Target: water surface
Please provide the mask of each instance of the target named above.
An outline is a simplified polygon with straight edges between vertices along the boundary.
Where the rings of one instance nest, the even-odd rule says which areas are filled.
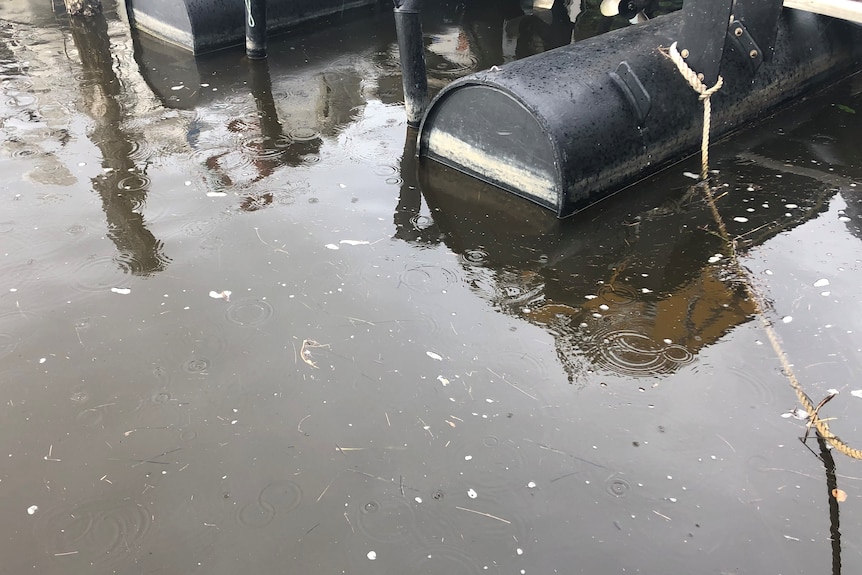
[[[836,432],[855,446],[862,442],[858,374],[862,157],[857,144],[862,122],[862,84],[856,77],[713,147],[719,210],[737,244],[747,277],[734,268],[703,195],[685,174],[697,170],[699,159],[688,160],[562,223],[541,210],[436,166],[417,166],[403,110],[394,29],[388,10],[355,15],[316,33],[302,31],[271,39],[269,60],[250,64],[239,49],[194,59],[129,32],[120,12],[84,25],[27,2],[0,13],[0,419],[1,573],[446,573],[836,573],[862,570],[859,469],[855,461],[799,442],[805,423],[783,416],[797,401],[742,283],[748,280],[770,305],[764,312],[812,400],[840,390],[824,411]],[[626,22],[602,21],[589,1],[576,26],[560,15],[443,7],[426,17],[431,86]],[[829,494],[837,487],[849,497],[842,504]]]

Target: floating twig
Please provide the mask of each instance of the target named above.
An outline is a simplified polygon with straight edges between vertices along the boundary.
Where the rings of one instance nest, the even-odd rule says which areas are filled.
[[[303,435],[307,435],[301,428],[302,423],[307,419],[311,417],[311,413],[307,415],[301,419],[297,426],[297,431],[303,434]]]
[[[511,521],[507,520],[491,514],[471,509],[458,506],[455,506],[456,509],[464,511],[469,512],[483,516],[502,522],[506,524],[511,524]]]
[[[313,348],[329,348],[329,344],[321,344],[314,340],[308,339],[304,339],[300,351],[300,357],[306,364],[315,369],[318,369],[318,365],[313,361],[310,350]]]

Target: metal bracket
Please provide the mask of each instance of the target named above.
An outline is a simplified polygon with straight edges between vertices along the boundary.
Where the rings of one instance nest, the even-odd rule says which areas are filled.
[[[677,47],[689,67],[702,76],[701,81],[709,87],[717,81],[726,41],[726,35],[734,0],[685,0],[682,7],[683,17],[679,32]]]
[[[728,39],[744,58],[746,58],[753,75],[764,61],[764,55],[763,51],[749,33],[744,24],[740,21],[734,21],[728,28]]]
[[[638,121],[639,126],[643,124],[651,108],[651,97],[631,67],[626,61],[622,61],[615,71],[609,73],[610,78],[617,85],[628,102]]]

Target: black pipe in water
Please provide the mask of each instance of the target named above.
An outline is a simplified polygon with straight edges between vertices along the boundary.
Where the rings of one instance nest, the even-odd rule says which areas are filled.
[[[261,59],[266,58],[267,54],[266,41],[266,0],[245,0],[245,22],[246,52],[248,59]]]
[[[395,7],[394,11],[405,102],[405,106],[409,125],[415,127],[419,125],[429,102],[428,89],[421,17],[421,0],[394,0]]]

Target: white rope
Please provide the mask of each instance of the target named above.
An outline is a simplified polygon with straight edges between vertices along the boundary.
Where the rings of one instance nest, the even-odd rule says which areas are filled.
[[[710,97],[722,87],[723,79],[720,75],[712,88],[705,85],[695,71],[691,69],[677,49],[677,45],[675,41],[668,50],[667,55],[676,65],[680,72],[695,92],[699,93],[699,98],[703,103],[703,127],[701,147],[702,164],[701,169],[701,179],[705,180],[708,176],[708,156],[711,110]]]
[[[251,0],[245,0],[245,4],[246,12],[248,19],[248,25],[251,29],[255,27],[255,21],[252,13]]]

